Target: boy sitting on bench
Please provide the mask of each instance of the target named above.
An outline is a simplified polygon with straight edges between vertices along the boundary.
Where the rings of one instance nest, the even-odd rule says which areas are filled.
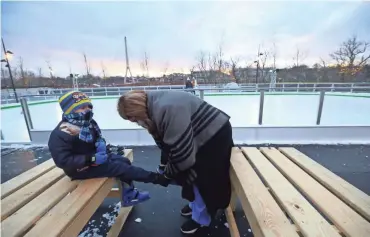
[[[133,181],[148,183],[159,184],[166,187],[168,183],[164,175],[142,169],[142,168],[133,166],[128,158],[123,157],[123,149],[106,145],[105,139],[102,136],[100,128],[94,119],[92,110],[93,106],[90,99],[86,94],[77,91],[73,91],[65,94],[58,99],[63,113],[62,119],[50,135],[48,145],[52,156],[57,167],[61,168],[72,180],[77,179],[86,179],[106,177],[113,177],[117,178],[122,182],[123,190],[123,195],[122,206],[131,206],[148,200],[150,197],[149,193],[145,191],[138,191],[134,186]]]

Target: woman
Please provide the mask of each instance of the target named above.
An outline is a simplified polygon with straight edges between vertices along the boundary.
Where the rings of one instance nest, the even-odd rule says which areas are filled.
[[[230,202],[231,190],[229,174],[231,150],[233,146],[232,130],[228,115],[192,94],[180,91],[130,91],[119,98],[118,105],[118,112],[123,119],[137,123],[148,130],[162,152],[161,163],[165,177],[169,179],[169,183],[174,182],[182,186],[182,196],[192,202],[181,210],[183,216],[191,216],[193,217],[182,225],[181,231],[186,234],[196,232],[201,226],[208,226],[218,210],[226,208]]]

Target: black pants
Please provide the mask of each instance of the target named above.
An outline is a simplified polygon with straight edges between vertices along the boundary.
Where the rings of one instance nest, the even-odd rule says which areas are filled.
[[[114,177],[120,179],[122,182],[131,183],[131,181],[145,182],[146,183],[151,181],[150,176],[151,172],[145,170],[139,167],[133,166],[128,158],[124,157],[114,154],[110,154],[107,162],[98,166],[90,166],[86,169],[78,172],[77,171],[72,173],[66,174],[73,179],[89,179],[93,178]]]
[[[213,217],[219,209],[226,209],[229,203],[230,203],[231,195],[230,166],[230,161],[232,148],[234,145],[232,135],[232,128],[230,122],[227,122],[215,135],[215,136],[199,149],[196,156],[196,162],[194,168],[197,174],[197,178],[195,182],[206,205],[208,213]]]

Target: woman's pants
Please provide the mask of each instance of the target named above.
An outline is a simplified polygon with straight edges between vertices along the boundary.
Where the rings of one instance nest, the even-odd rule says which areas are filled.
[[[203,226],[209,226],[211,222],[211,217],[208,213],[207,209],[202,197],[201,196],[197,187],[194,184],[193,189],[195,197],[194,201],[189,203],[189,206],[192,210],[192,220]]]

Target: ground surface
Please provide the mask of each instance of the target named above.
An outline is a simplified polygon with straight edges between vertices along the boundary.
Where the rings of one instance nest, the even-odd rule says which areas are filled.
[[[173,237],[182,236],[179,230],[179,228],[186,219],[180,216],[179,211],[186,203],[181,197],[179,188],[172,186],[168,188],[164,188],[147,184],[138,183],[137,187],[150,191],[152,197],[150,201],[146,202],[135,207],[128,218],[120,236],[131,237],[156,237],[169,236]],[[308,146],[295,146],[301,151],[331,170],[366,193],[370,195],[370,187],[369,183],[370,177],[370,146],[322,146],[310,145]],[[1,181],[2,183],[39,164],[51,158],[47,148],[43,147],[23,148],[10,148],[2,147],[1,152]],[[116,199],[107,199],[97,211],[81,233],[79,237],[94,237],[105,236],[108,229],[117,213],[118,208]],[[160,153],[156,147],[134,147],[134,164],[150,170],[155,170],[156,166],[159,162]],[[206,236],[223,237],[229,236],[228,228],[223,224],[226,222],[224,215],[220,213],[209,232],[201,232],[194,236]],[[250,228],[240,207],[236,209],[237,223],[240,230],[241,236],[253,236],[250,230]],[[141,222],[135,222],[136,218],[141,218]]]

